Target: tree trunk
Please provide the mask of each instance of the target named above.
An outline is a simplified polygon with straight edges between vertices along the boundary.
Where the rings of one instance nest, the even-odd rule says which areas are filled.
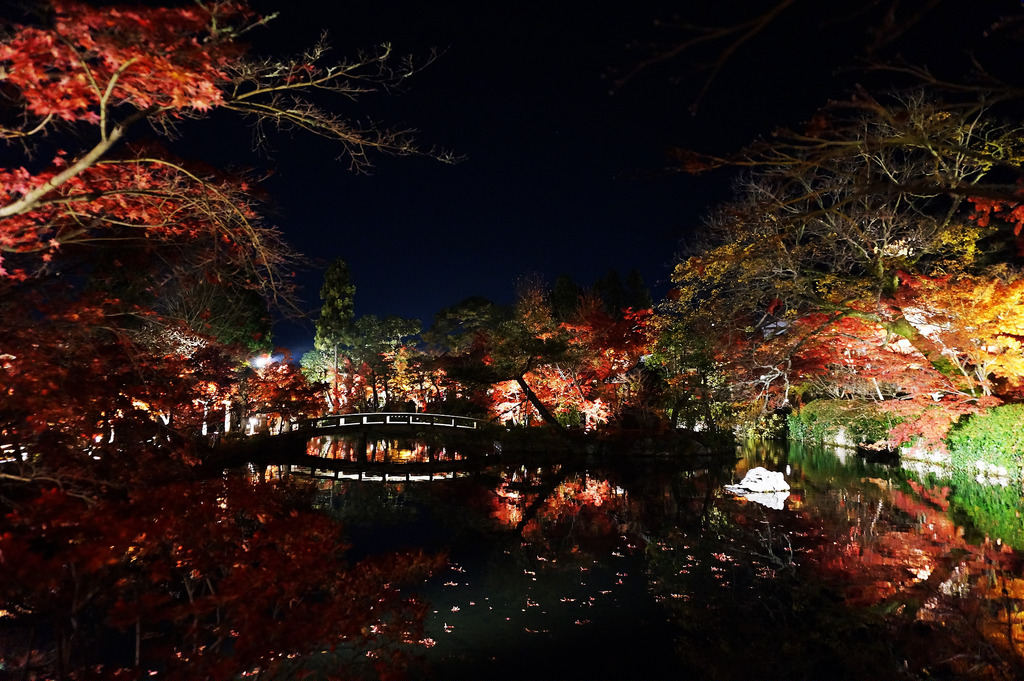
[[[520,376],[515,379],[517,383],[523,391],[531,405],[536,409],[543,420],[560,432],[566,432],[564,427],[560,424],[554,416],[540,400],[534,392],[529,386],[523,376]]]
[[[901,314],[891,321],[882,320],[878,314],[846,312],[847,316],[877,323],[889,333],[906,339],[916,350],[920,352],[934,369],[952,381],[959,384],[959,388],[974,393],[974,387],[970,385],[961,385],[965,378],[959,367],[952,361],[943,355],[941,350],[933,341],[923,334]]]
[[[890,333],[898,335],[906,340],[927,359],[930,364],[941,374],[951,379],[962,377],[962,373],[953,361],[943,355],[940,348],[930,339],[925,336],[902,315],[890,322],[882,322],[881,325]]]

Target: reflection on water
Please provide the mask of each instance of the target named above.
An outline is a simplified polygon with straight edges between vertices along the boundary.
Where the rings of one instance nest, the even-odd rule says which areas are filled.
[[[358,551],[372,552],[412,546],[447,552],[449,567],[422,588],[429,605],[421,677],[442,679],[511,678],[586,678],[913,679],[936,678],[1011,679],[1022,673],[1024,583],[1019,490],[986,488],[966,479],[925,479],[894,466],[866,462],[853,452],[752,442],[738,449],[736,458],[675,461],[626,459],[607,464],[494,467],[476,476],[422,484],[320,480],[320,501],[345,523]],[[780,510],[723,491],[757,466],[783,473],[791,489]]]
[[[428,444],[413,438],[361,438],[348,436],[327,435],[310,438],[307,445],[307,455],[352,462],[387,463],[424,463],[463,460],[464,455],[456,450],[442,445]]]

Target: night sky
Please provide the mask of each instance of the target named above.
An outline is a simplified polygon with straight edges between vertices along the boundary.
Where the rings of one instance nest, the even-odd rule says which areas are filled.
[[[396,52],[426,56],[435,47],[440,57],[398,96],[373,95],[356,103],[334,102],[354,118],[417,128],[423,146],[442,146],[466,157],[459,165],[446,165],[424,157],[376,157],[372,175],[353,175],[327,143],[298,133],[271,136],[272,149],[237,162],[273,172],[265,184],[274,205],[273,220],[310,264],[299,276],[312,317],[303,323],[283,323],[275,327],[275,342],[299,354],[311,345],[322,271],[335,256],[344,258],[352,270],[357,313],[420,318],[428,328],[436,311],[474,294],[511,303],[516,279],[539,273],[550,285],[562,273],[587,286],[615,267],[623,277],[637,268],[656,297],[665,293],[672,262],[709,208],[729,195],[730,173],[694,178],[666,171],[668,149],[675,145],[724,154],[781,125],[797,125],[851,80],[835,71],[864,40],[849,24],[827,28],[784,20],[738,51],[715,80],[694,115],[690,110],[704,77],[697,67],[717,53],[707,49],[644,71],[610,95],[616,70],[628,69],[682,34],[654,24],[681,10],[710,13],[696,20],[720,23],[749,13],[750,2],[629,2],[615,12],[569,3],[352,3],[264,0],[252,3],[262,13],[280,9],[281,16],[253,39],[255,53],[294,53],[313,43],[326,30],[339,57],[389,41]]]

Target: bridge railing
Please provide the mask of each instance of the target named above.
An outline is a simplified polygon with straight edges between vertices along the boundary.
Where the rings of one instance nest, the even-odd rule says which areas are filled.
[[[376,412],[374,413],[357,413],[325,416],[296,423],[292,427],[299,430],[334,430],[349,427],[384,426],[399,425],[436,427],[466,430],[475,430],[483,421],[468,417],[439,414],[399,412]]]

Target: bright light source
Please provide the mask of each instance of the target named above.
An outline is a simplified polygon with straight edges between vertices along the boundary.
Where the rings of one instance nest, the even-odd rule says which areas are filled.
[[[255,357],[250,361],[250,365],[258,369],[263,368],[269,365],[273,360],[272,356],[268,354],[263,354]]]

